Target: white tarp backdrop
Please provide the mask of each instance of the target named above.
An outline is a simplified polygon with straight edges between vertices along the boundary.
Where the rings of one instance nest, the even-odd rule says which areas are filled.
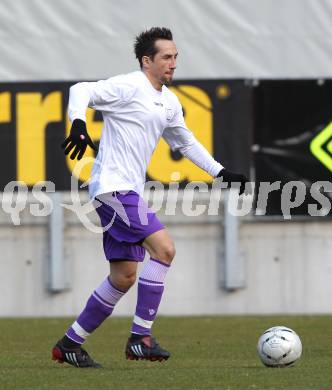
[[[0,81],[27,81],[97,79],[131,71],[138,66],[133,54],[133,40],[137,33],[152,26],[167,26],[172,29],[180,54],[176,78],[327,78],[332,76],[331,56],[332,50],[332,0],[170,0],[166,1],[156,0],[55,0],[0,0]]]

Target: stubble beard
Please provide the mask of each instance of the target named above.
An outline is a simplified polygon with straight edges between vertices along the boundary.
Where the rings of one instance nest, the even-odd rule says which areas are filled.
[[[170,86],[172,84],[173,80],[173,78],[172,77],[168,78],[164,77],[161,79],[162,84],[166,86]]]

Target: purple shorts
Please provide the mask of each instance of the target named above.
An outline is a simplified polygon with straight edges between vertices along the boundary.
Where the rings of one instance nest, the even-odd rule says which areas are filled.
[[[145,250],[141,245],[145,238],[157,231],[164,229],[164,226],[159,220],[153,211],[151,211],[145,201],[134,191],[121,191],[98,195],[95,201],[96,210],[100,218],[103,229],[103,242],[104,252],[107,260],[111,261],[128,260],[140,262],[144,260],[145,254]]]

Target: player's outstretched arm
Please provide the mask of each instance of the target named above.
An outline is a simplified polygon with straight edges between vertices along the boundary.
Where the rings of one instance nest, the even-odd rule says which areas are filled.
[[[193,134],[187,127],[184,120],[183,113],[180,103],[178,101],[178,109],[172,120],[164,131],[163,137],[167,143],[168,143],[172,150],[179,150],[182,155],[190,160],[199,167],[215,178],[220,177],[224,182],[228,183],[228,188],[230,187],[232,182],[239,182],[240,184],[239,194],[242,195],[246,190],[245,186],[248,181],[247,177],[245,175],[232,172],[223,167],[220,163],[216,161],[203,145],[197,140]],[[250,193],[252,188],[247,188]]]
[[[86,128],[86,124],[83,120],[79,119],[75,119],[72,124],[69,136],[64,141],[61,146],[64,150],[65,155],[71,153],[70,157],[73,161],[77,157],[78,161],[82,158],[85,152],[88,145],[93,149],[96,150],[96,147],[93,142],[88,133]]]
[[[230,171],[225,168],[224,168],[218,173],[217,177],[221,177],[223,181],[228,183],[228,186],[230,186],[232,182],[239,182],[240,184],[240,188],[239,193],[241,196],[244,192],[246,183],[249,181],[246,176],[242,174],[236,173]]]

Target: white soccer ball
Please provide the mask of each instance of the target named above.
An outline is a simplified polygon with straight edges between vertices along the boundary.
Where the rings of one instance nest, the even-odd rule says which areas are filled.
[[[257,350],[260,358],[264,365],[270,367],[286,367],[294,365],[296,361],[300,358],[302,351],[302,344],[298,335],[291,329],[284,326],[276,326],[266,330],[259,338],[257,346]]]

